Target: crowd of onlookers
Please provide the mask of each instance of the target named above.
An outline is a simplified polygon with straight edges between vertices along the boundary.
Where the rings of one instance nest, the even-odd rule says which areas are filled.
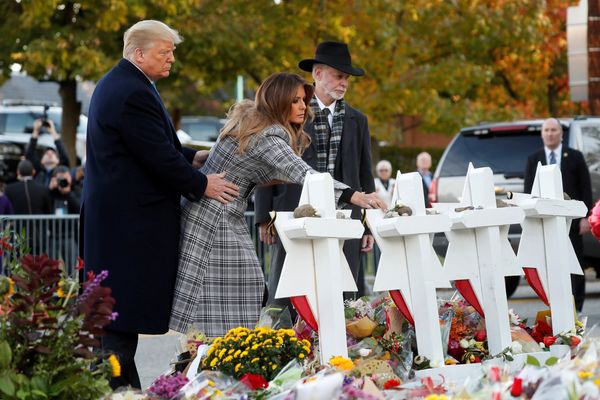
[[[395,180],[392,176],[393,170],[391,163],[386,160],[382,160],[377,163],[376,167],[375,190],[381,199],[385,201],[389,208],[394,206],[391,204],[395,185]],[[431,186],[433,178],[433,174],[430,170],[432,165],[432,159],[430,154],[426,152],[421,152],[416,159],[416,165],[417,171],[421,176],[423,183],[424,202],[426,207],[430,207],[431,205],[429,199],[429,190]]]
[[[32,135],[26,150],[25,157],[17,166],[17,182],[7,184],[0,184],[0,215],[9,214],[79,214],[81,193],[83,184],[84,168],[80,166],[70,169],[69,158],[64,145],[51,119],[46,120],[38,119],[34,122]],[[46,148],[40,157],[37,147],[37,143],[40,133],[49,133],[54,140],[55,148]]]

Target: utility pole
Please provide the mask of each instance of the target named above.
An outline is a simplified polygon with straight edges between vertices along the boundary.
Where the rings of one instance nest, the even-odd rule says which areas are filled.
[[[591,114],[594,115],[600,113],[600,0],[588,0],[588,27],[587,31],[588,53],[589,95],[589,105]]]

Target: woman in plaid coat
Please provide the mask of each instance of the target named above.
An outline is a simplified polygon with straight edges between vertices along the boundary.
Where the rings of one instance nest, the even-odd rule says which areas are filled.
[[[267,78],[257,90],[255,102],[244,100],[232,109],[227,123],[201,171],[205,174],[226,172],[226,179],[239,186],[240,197],[227,205],[205,197],[196,203],[183,199],[179,265],[170,324],[170,328],[185,333],[192,324],[210,337],[223,336],[229,329],[241,326],[251,328],[258,322],[264,290],[264,278],[244,216],[248,199],[256,185],[267,184],[275,180],[302,184],[307,171],[313,171],[299,156],[309,144],[309,138],[303,131],[304,123],[311,112],[307,105],[313,94],[314,88],[296,74],[278,73]],[[375,195],[356,192],[340,182],[335,182],[336,201],[340,203],[352,203],[365,208],[385,208],[385,204]]]

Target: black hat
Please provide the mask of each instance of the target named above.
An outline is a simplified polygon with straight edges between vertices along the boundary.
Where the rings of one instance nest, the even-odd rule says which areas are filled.
[[[319,44],[316,50],[314,59],[306,59],[299,62],[298,67],[305,71],[312,72],[312,68],[315,63],[325,64],[338,70],[353,76],[360,76],[364,75],[364,70],[360,68],[356,68],[352,66],[351,57],[346,43],[327,41]]]

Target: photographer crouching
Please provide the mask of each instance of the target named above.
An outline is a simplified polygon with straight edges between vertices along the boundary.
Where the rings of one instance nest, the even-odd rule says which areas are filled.
[[[65,166],[58,166],[54,170],[48,187],[51,195],[54,214],[58,215],[75,214],[79,214],[80,206],[80,201],[78,197],[72,189],[72,177],[69,168]],[[61,219],[56,220],[55,229],[51,229],[51,243],[50,256],[54,258],[59,258],[64,260],[65,266],[70,267],[76,264],[76,259],[78,246],[77,241],[77,234],[78,230],[77,221],[72,219]]]

